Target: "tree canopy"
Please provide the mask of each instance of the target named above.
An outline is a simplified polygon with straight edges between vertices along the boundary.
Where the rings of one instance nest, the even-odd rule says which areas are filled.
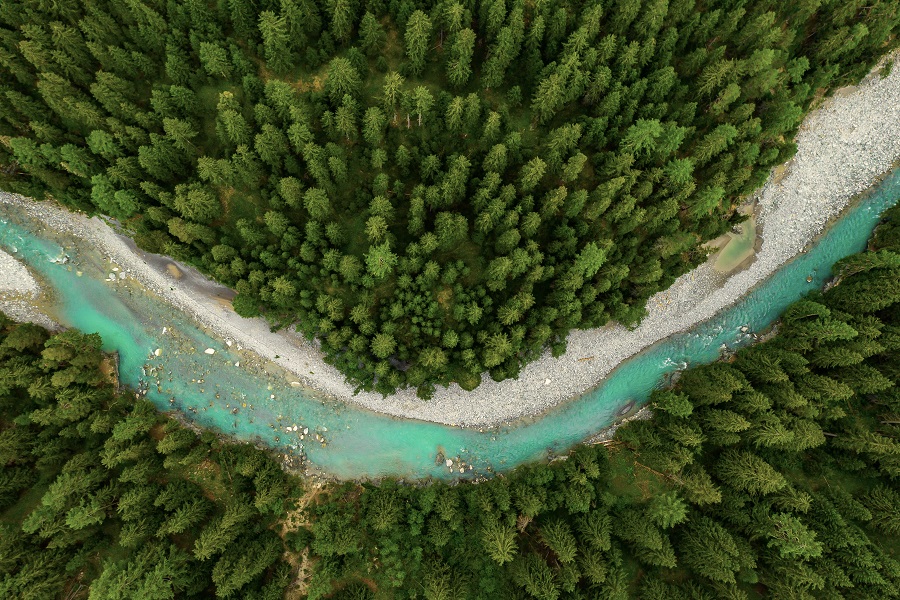
[[[580,445],[557,461],[525,465],[482,482],[407,484],[395,481],[331,483],[293,503],[304,484],[283,472],[270,455],[248,444],[228,444],[209,431],[199,433],[164,417],[138,395],[117,395],[101,367],[100,338],[71,331],[53,336],[33,324],[14,324],[0,313],[0,593],[9,598],[220,598],[453,599],[718,598],[897,598],[900,594],[900,462],[900,235],[900,208],[893,208],[873,236],[869,250],[836,264],[837,284],[786,309],[775,336],[716,363],[685,370],[674,386],[651,394],[652,419],[629,422],[606,444]],[[375,352],[389,354],[395,341],[378,336]],[[879,304],[857,291],[880,285]]]
[[[289,478],[269,454],[250,445],[226,443],[211,432],[197,433],[158,413],[151,403],[128,394],[118,395],[101,367],[100,337],[71,330],[52,336],[36,325],[12,323],[0,312],[0,595],[5,598],[36,599],[67,597],[106,600],[129,598],[280,598],[289,583],[290,566],[282,558],[294,535],[284,521],[302,487],[297,479]]]
[[[796,149],[791,139],[810,103],[838,85],[856,81],[891,44],[900,14],[893,0],[787,3],[780,2],[548,0],[411,1],[291,0],[40,2],[5,0],[0,8],[0,186],[117,218],[143,248],[187,261],[239,292],[234,307],[243,315],[265,314],[275,326],[292,326],[319,340],[327,359],[361,387],[386,393],[410,385],[426,398],[438,383],[477,387],[485,370],[496,380],[511,377],[548,347],[561,352],[571,329],[639,321],[647,298],[705,259],[702,245],[742,219],[735,207]],[[389,355],[374,338],[395,340]]]
[[[651,394],[652,419],[633,421],[619,428],[609,443],[578,446],[560,461],[527,465],[480,483],[400,485],[392,481],[331,487],[329,496],[313,506],[311,550],[323,558],[310,583],[309,598],[354,598],[563,599],[811,598],[858,599],[900,597],[900,461],[900,236],[900,208],[893,208],[876,232],[869,250],[836,264],[837,285],[789,306],[774,337],[716,363],[686,369],[673,387]],[[877,304],[858,291],[871,287],[881,290]],[[854,356],[840,361],[820,357]]]

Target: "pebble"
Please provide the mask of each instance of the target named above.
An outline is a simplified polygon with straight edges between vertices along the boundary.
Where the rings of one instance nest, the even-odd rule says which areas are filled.
[[[31,297],[37,295],[40,286],[25,266],[8,253],[0,249],[0,293],[9,292]]]

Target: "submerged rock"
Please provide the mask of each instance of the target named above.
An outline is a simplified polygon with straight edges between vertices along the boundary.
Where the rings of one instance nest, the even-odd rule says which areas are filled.
[[[623,416],[629,413],[634,407],[636,403],[633,399],[627,402],[618,412],[618,416]]]

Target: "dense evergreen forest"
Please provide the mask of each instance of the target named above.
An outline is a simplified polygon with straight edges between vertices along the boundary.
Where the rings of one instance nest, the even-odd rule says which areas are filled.
[[[299,481],[289,478],[269,455],[252,446],[223,443],[212,433],[198,434],[159,414],[150,402],[117,393],[103,370],[99,336],[70,331],[53,336],[33,324],[13,324],[0,313],[0,597],[11,600],[43,600],[55,598],[102,600],[140,600],[211,597],[280,600],[289,581],[292,566],[283,559],[285,543],[297,535],[287,531],[285,519],[300,491]]]
[[[673,388],[655,392],[650,400],[655,417],[621,427],[611,445],[579,446],[565,461],[520,467],[509,475],[475,485],[413,487],[392,484],[335,487],[329,500],[314,506],[312,550],[322,558],[310,583],[309,598],[356,600],[389,598],[551,600],[738,600],[764,598],[800,600],[885,599],[900,597],[900,208],[893,208],[867,251],[836,264],[837,286],[793,304],[783,315],[775,339],[741,350],[732,359],[686,370]]]
[[[170,599],[207,597],[265,599],[295,598],[349,600],[409,599],[614,600],[884,599],[900,597],[900,301],[900,208],[893,208],[871,242],[869,251],[836,264],[837,286],[791,305],[772,340],[743,350],[729,360],[685,370],[674,387],[653,393],[654,418],[620,428],[610,445],[580,446],[563,461],[529,465],[482,483],[403,485],[397,482],[332,484],[319,494],[307,494],[297,511],[302,483],[284,473],[270,456],[252,446],[225,444],[210,433],[199,435],[156,413],[151,403],[113,392],[97,336],[70,331],[53,336],[33,325],[0,320],[0,595],[4,598]]]
[[[900,13],[896,0],[541,0],[217,0],[4,0],[0,5],[0,184],[3,188],[117,218],[143,248],[189,261],[239,292],[234,308],[245,316],[264,310],[270,320],[318,338],[328,359],[365,389],[385,392],[412,385],[426,398],[437,385],[454,381],[471,390],[486,370],[496,379],[511,377],[546,348],[562,353],[570,329],[639,321],[646,299],[705,258],[700,245],[737,223],[736,202],[764,182],[770,167],[792,156],[796,129],[809,105],[836,86],[856,81],[891,44]]]

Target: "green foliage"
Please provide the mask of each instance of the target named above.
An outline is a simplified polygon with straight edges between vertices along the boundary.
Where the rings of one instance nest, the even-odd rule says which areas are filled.
[[[330,581],[370,580],[382,591],[396,582],[385,570],[387,555],[402,557],[405,581],[422,581],[425,597],[579,598],[897,598],[900,581],[896,552],[900,543],[898,415],[900,411],[900,300],[873,309],[865,302],[852,302],[842,288],[853,289],[873,271],[884,270],[884,280],[900,280],[900,238],[891,232],[898,222],[892,212],[875,234],[872,251],[842,261],[843,278],[824,294],[815,293],[788,308],[773,339],[739,351],[732,360],[686,370],[673,387],[652,393],[653,420],[636,420],[620,428],[609,446],[579,446],[562,461],[526,466],[477,484],[406,486],[384,481],[380,487],[347,485],[332,488],[326,501],[312,509],[314,535],[325,538],[317,550],[325,560],[340,555],[343,567],[329,572]],[[402,585],[384,597],[401,598],[419,586]],[[502,353],[502,340],[490,342]]]
[[[899,14],[893,1],[834,3],[634,1],[600,3],[586,0],[443,2],[312,0],[189,2],[37,2],[5,0],[0,21],[0,187],[114,217],[150,252],[174,253],[239,292],[236,308],[241,315],[264,314],[274,324],[295,323],[359,389],[384,392],[412,385],[425,393],[436,384],[477,385],[484,370],[497,379],[511,377],[548,347],[560,353],[571,329],[603,326],[609,319],[635,325],[648,298],[703,259],[702,244],[730,229],[737,204],[794,151],[793,135],[812,100],[840,85],[855,82],[895,43]],[[841,267],[861,274],[834,296],[839,311],[862,302],[874,313],[900,296],[883,257]],[[795,348],[809,347],[848,333],[831,323],[797,324],[806,331]],[[384,330],[395,338],[390,363],[372,343],[346,344]],[[884,382],[858,368],[838,384],[874,391]],[[820,351],[816,363],[851,366],[859,351]],[[370,207],[377,197],[389,202],[393,211],[381,215]],[[367,319],[348,318],[358,306]]]
[[[151,403],[116,395],[112,384],[101,371],[100,337],[71,330],[52,336],[32,324],[15,325],[0,315],[0,383],[0,410],[0,591],[8,598],[46,598],[67,596],[75,591],[92,600],[138,598],[258,597],[265,590],[281,595],[287,584],[280,572],[285,546],[273,529],[279,526],[291,495],[297,489],[270,456],[252,446],[225,444],[212,435],[199,436],[159,414]],[[205,458],[202,467],[183,459],[198,454]]]

